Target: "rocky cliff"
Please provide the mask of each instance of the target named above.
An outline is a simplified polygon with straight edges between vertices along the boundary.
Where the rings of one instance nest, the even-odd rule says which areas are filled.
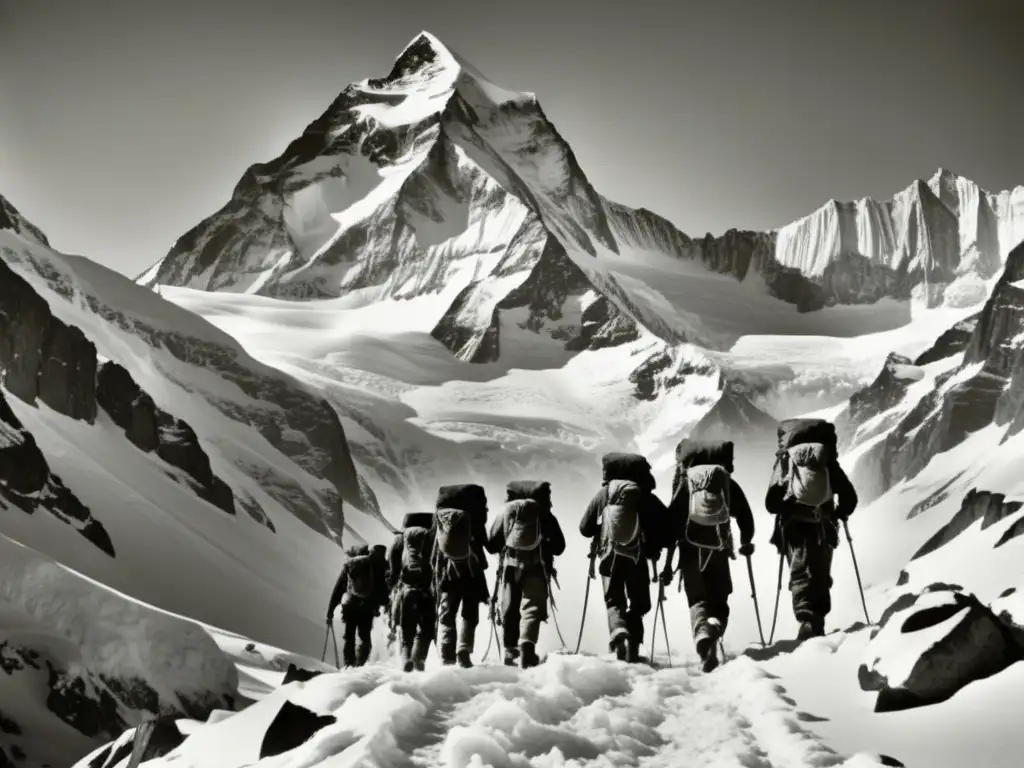
[[[1006,428],[1004,439],[1024,427],[1024,376],[1020,373],[1024,343],[1024,249],[1023,245],[1015,248],[978,317],[944,334],[948,341],[953,333],[961,336],[972,323],[973,328],[957,363],[937,375],[930,390],[914,403],[903,403],[892,416],[893,423],[884,438],[875,443],[857,463],[854,479],[864,491],[862,498],[868,501],[921,470],[934,456],[959,444],[971,433],[993,424]],[[902,399],[898,387],[877,386],[878,406]]]
[[[104,342],[103,356],[112,358],[135,378],[139,371],[129,369],[139,358],[146,360],[144,372],[164,391],[167,382],[205,400],[231,421],[257,432],[295,466],[296,472],[282,472],[288,461],[274,462],[250,451],[231,452],[229,459],[273,498],[315,530],[340,540],[344,530],[343,500],[372,515],[380,516],[372,489],[358,477],[338,414],[328,403],[285,374],[254,361],[231,339],[200,319],[88,260],[55,253],[37,242],[7,238],[0,246],[0,310],[0,364],[5,370],[5,388],[28,403],[37,398],[59,412],[91,423],[96,419],[97,351],[92,340]],[[219,442],[219,433],[195,435],[196,426],[169,415],[175,405],[153,402],[152,418],[156,420],[156,454],[183,473],[200,495],[226,511],[234,509],[231,490],[213,474],[199,440]],[[125,384],[126,390],[107,389],[105,404],[138,446],[153,445],[147,399],[107,369],[106,384]],[[257,501],[246,493],[235,499],[249,515],[268,527],[273,527]],[[56,316],[78,318],[73,326]],[[130,423],[125,410],[136,407]],[[148,396],[141,382],[134,385]]]
[[[195,432],[188,424],[157,407],[150,396],[139,387],[126,369],[114,362],[107,361],[99,369],[96,394],[98,403],[123,430],[129,441],[143,452],[153,452],[168,464],[182,470],[199,496],[229,514],[235,514],[234,497],[230,487],[212,472],[209,458],[201,446]]]
[[[50,467],[31,434],[25,429],[8,404],[4,392],[0,389],[0,508],[12,505],[30,515],[42,508],[80,533],[85,538],[110,557],[116,557],[115,548],[105,528],[64,484],[61,479],[50,471]]]

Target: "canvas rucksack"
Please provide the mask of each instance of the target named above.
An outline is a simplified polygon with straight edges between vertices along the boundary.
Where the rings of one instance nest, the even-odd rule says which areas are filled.
[[[795,502],[799,505],[795,514],[803,518],[807,518],[817,521],[821,515],[821,507],[834,499],[829,475],[830,451],[827,445],[820,442],[808,442],[789,447],[786,452],[787,459],[786,486],[786,498]]]
[[[472,549],[473,527],[470,513],[464,510],[455,508],[441,508],[435,513],[436,525],[436,540],[439,553],[455,564],[468,562],[472,555]]]
[[[430,532],[427,528],[413,526],[405,529],[402,533],[403,541],[400,580],[404,583],[411,586],[420,587],[430,582],[430,551],[431,547]]]
[[[506,548],[512,550],[520,557],[528,553],[533,553],[538,551],[542,542],[541,509],[539,504],[531,500],[516,500],[506,504],[504,527],[505,541]]]
[[[361,598],[371,598],[375,586],[374,573],[376,567],[370,554],[361,554],[350,558],[347,562],[348,568],[348,583],[347,590],[351,595]]]
[[[602,548],[605,555],[622,556],[636,563],[640,560],[642,537],[641,532],[640,509],[643,492],[636,483],[626,480],[613,480],[608,485],[608,501],[602,512],[601,528]]]
[[[688,466],[684,471],[689,500],[688,513],[685,532],[687,542],[699,548],[732,553],[733,549],[731,525],[730,497],[731,477],[726,467],[716,464]]]

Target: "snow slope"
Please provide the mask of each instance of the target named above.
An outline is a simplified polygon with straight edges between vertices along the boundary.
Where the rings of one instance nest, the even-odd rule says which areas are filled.
[[[743,765],[864,767],[883,764],[874,756],[862,753],[845,760],[807,731],[803,713],[786,701],[782,688],[747,659],[734,663],[714,678],[703,678],[688,668],[659,671],[581,656],[552,658],[544,667],[524,672],[501,667],[478,668],[469,672],[441,669],[406,676],[382,667],[322,676],[304,684],[293,683],[232,718],[195,730],[175,752],[143,763],[148,767],[177,765],[183,768],[231,768],[293,765],[440,766],[613,766],[624,765],[679,766]],[[260,759],[262,737],[286,703],[335,720],[298,748]],[[77,766],[91,765],[86,757]]]

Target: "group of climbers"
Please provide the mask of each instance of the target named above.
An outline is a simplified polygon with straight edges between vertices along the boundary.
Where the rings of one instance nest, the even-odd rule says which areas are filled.
[[[340,603],[345,630],[343,659],[348,667],[368,661],[372,623],[386,606],[393,639],[397,629],[405,671],[422,670],[431,644],[436,640],[442,663],[471,667],[481,605],[491,602],[491,620],[501,627],[505,664],[529,668],[540,663],[536,648],[541,623],[548,621],[555,559],[563,554],[567,543],[552,509],[551,484],[540,481],[518,481],[507,484],[505,505],[488,526],[487,496],[480,485],[443,486],[433,512],[407,514],[389,550],[381,547],[351,549],[329,602],[328,623]],[[666,507],[655,494],[656,484],[648,459],[633,453],[612,453],[602,457],[603,482],[581,518],[579,532],[590,541],[590,578],[601,576],[609,631],[609,647],[621,661],[638,662],[644,641],[644,618],[652,609],[651,584],[660,584],[658,602],[676,574],[687,598],[693,640],[706,672],[721,663],[716,650],[729,624],[732,559],[754,555],[755,519],[745,493],[734,478],[734,443],[682,440],[677,449],[671,500]],[[822,419],[793,419],[780,423],[774,468],[764,504],[774,521],[771,542],[789,564],[793,610],[799,625],[798,640],[821,635],[830,609],[832,553],[838,545],[838,527],[857,507],[857,495],[839,463],[835,426]],[[498,557],[495,594],[491,597],[485,576],[487,553]],[[736,520],[740,544],[735,546],[731,522]]]

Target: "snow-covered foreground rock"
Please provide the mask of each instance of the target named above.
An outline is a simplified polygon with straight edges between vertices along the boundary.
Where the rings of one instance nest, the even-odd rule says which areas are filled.
[[[238,671],[232,659],[219,648],[212,635],[194,623],[145,606],[84,577],[6,537],[0,535],[0,711],[3,715],[0,741],[0,765],[63,766],[135,725],[145,713],[204,719],[215,709],[233,710],[242,704]]]
[[[776,766],[844,766],[854,768],[888,764],[865,752],[849,757],[834,752],[806,727],[807,716],[787,699],[784,688],[748,659],[739,659],[713,676],[702,677],[689,666],[659,671],[592,657],[553,657],[542,667],[524,672],[499,666],[460,671],[448,668],[407,675],[380,666],[319,676],[308,682],[289,684],[243,712],[193,730],[179,747],[162,757],[144,762],[145,767],[230,768],[300,765],[430,766],[515,768],[534,766]],[[99,751],[77,763],[76,768],[115,768],[115,763],[96,761]]]

